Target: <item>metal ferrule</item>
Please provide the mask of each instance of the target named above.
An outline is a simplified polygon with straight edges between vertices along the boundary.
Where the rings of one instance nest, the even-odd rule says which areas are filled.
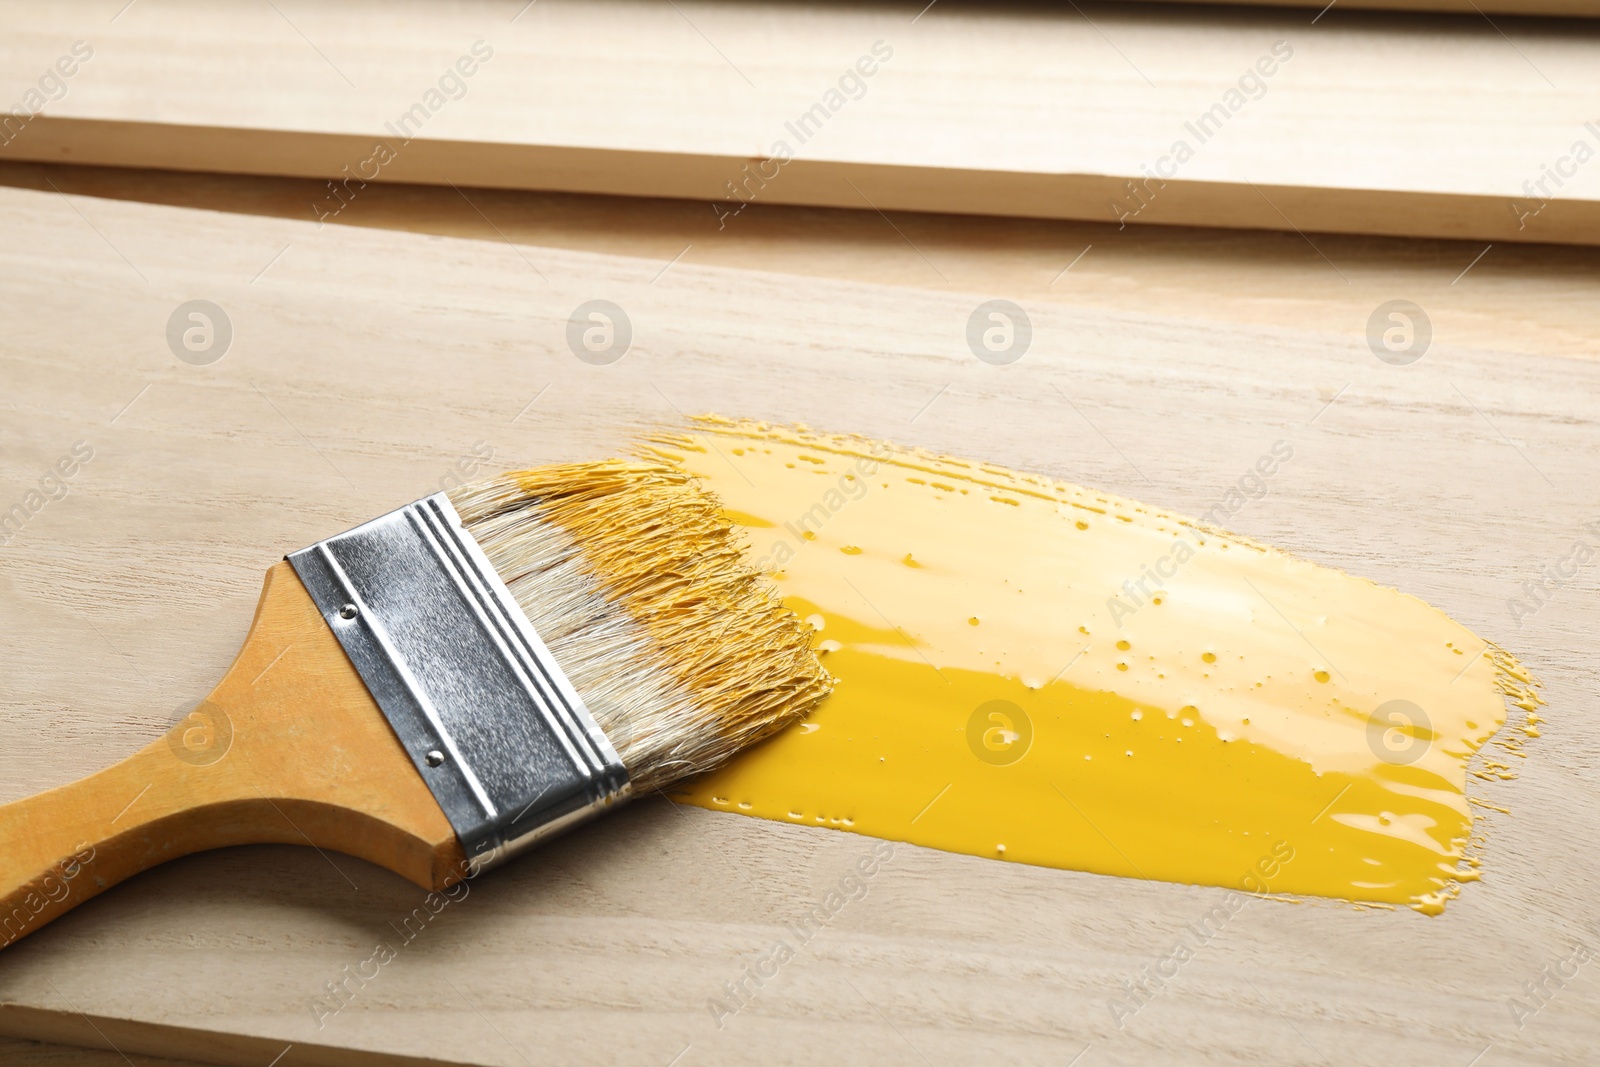
[[[445,495],[440,492],[287,557],[448,818],[476,871],[485,869],[600,812],[629,792],[629,780],[620,758]]]

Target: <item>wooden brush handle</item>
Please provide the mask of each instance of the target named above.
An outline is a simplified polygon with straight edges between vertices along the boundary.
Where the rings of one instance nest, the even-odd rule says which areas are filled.
[[[288,562],[270,569],[252,628],[232,668],[206,701],[162,738],[119,763],[79,782],[0,807],[0,947],[9,944],[98,893],[156,864],[197,851],[238,844],[287,842],[347,853],[389,868],[425,888],[440,889],[462,877],[465,858],[447,819]]]

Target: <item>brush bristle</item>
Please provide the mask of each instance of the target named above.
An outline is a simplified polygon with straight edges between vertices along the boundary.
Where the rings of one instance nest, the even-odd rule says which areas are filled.
[[[635,790],[658,790],[679,779],[709,770],[739,750],[804,716],[834,684],[811,648],[811,629],[782,604],[775,587],[746,561],[742,546],[716,500],[684,473],[649,463],[614,461],[522,470],[448,492],[453,505],[621,756]]]

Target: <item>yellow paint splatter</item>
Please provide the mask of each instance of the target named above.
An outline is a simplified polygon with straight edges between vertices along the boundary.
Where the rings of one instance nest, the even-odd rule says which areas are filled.
[[[1468,762],[1506,720],[1505,699],[1531,712],[1523,736],[1536,736],[1537,685],[1515,661],[1417,598],[1106,493],[854,438],[708,418],[658,452],[706,480],[748,532],[752,553],[799,615],[825,620],[827,666],[839,685],[801,729],[791,729],[687,788],[688,802],[779,820],[826,826],[980,856],[1026,863],[1109,874],[1401,905],[1436,914],[1477,872],[1464,861],[1473,823],[1466,790]],[[1483,771],[1508,777],[1507,765],[1486,760]],[[1482,651],[1462,666],[1459,649]]]

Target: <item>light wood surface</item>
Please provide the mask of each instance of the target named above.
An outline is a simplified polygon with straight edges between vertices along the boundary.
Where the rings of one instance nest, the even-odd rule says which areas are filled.
[[[1298,234],[1171,227],[1128,227],[1080,222],[756,205],[723,229],[704,204],[688,201],[395,184],[374,187],[333,221],[339,224],[655,259],[659,272],[697,265],[770,271],[847,281],[964,293],[1002,292],[1011,298],[1136,314],[1152,312],[1209,322],[1303,330],[1361,340],[1373,309],[1398,294],[1416,302],[1432,316],[1446,320],[1454,343],[1518,355],[1600,356],[1600,303],[1590,297],[1600,286],[1600,249],[1319,234],[1313,242]],[[313,180],[80,166],[0,163],[0,185],[302,220],[323,186]]]
[[[1600,989],[1587,966],[1519,1030],[1506,1002],[1592,929],[1595,834],[1594,579],[1587,570],[1518,628],[1506,605],[1595,520],[1586,478],[1600,453],[1600,366],[1501,344],[1463,343],[1452,313],[1433,315],[1434,345],[1408,368],[1377,361],[1362,335],[1128,310],[1063,306],[1018,293],[1034,324],[1033,348],[1009,368],[980,363],[964,345],[965,321],[980,301],[1008,292],[929,291],[581,253],[10,190],[0,192],[2,483],[20,497],[74,440],[93,439],[97,457],[3,549],[0,738],[15,770],[0,786],[8,800],[79,777],[152,739],[216,677],[241,641],[263,562],[435,488],[488,442],[499,466],[614,454],[645,428],[703,409],[868,433],[1102,486],[1178,511],[1201,512],[1279,436],[1295,441],[1296,462],[1233,522],[1241,532],[1416,593],[1517,653],[1545,683],[1548,724],[1513,781],[1479,786],[1488,802],[1485,877],[1439,918],[1316,902],[1253,901],[1121,1030],[1106,1003],[1226,895],[1221,891],[1035,869],[900,846],[867,888],[722,1030],[706,1006],[873,846],[856,836],[643,802],[479,881],[320,1029],[313,1002],[420,903],[421,890],[361,861],[283,846],[220,850],[151,870],[6,951],[0,981],[0,1031],[61,1041],[88,1014],[128,1049],[255,1065],[293,1044],[282,1063],[444,1062],[965,1062],[1114,1063],[1469,1063],[1583,1062],[1596,1039]],[[634,348],[610,368],[583,364],[565,347],[566,316],[591,297],[615,300],[634,320]],[[220,363],[191,367],[167,350],[167,316],[195,297],[227,308],[235,340]]]
[[[620,0],[536,3],[345,0],[333,4],[139,3],[118,15],[99,0],[1,4],[0,99],[22,99],[79,40],[94,52],[3,148],[0,158],[337,178],[317,203],[319,218],[360,200],[365,182],[396,181],[690,198],[731,210],[740,201],[1270,229],[1572,243],[1600,242],[1600,132],[1591,106],[1600,90],[1600,23],[1331,11],[1315,22],[1307,10],[1139,5],[993,7],[945,1],[917,16],[900,6]]]
[[[453,829],[288,562],[270,568],[245,646],[221,682],[164,736],[115,765],[80,781],[0,807],[0,948],[31,935],[67,911],[149,868],[195,852],[241,844],[287,843],[343,852],[386,867],[426,889],[441,890],[466,875],[466,860]]]

